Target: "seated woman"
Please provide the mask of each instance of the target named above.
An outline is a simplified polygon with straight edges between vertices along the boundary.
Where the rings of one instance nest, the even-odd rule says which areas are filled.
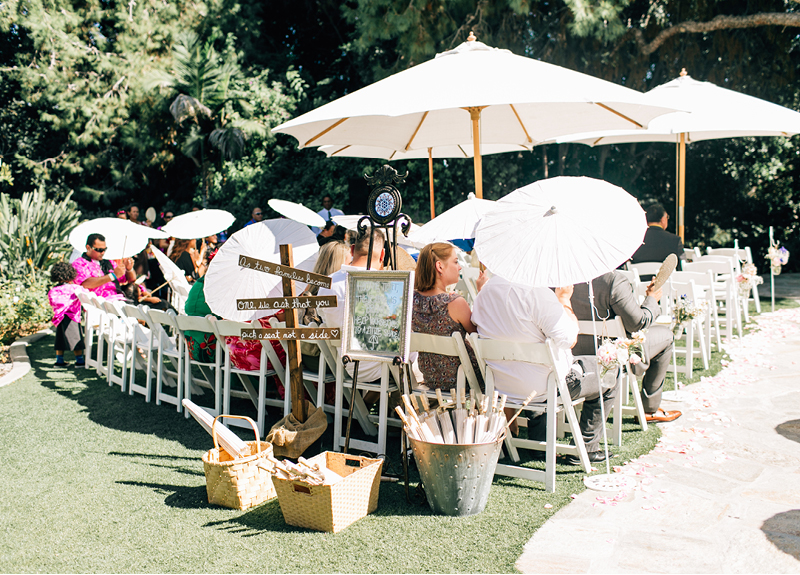
[[[196,240],[192,240],[176,239],[172,251],[169,256],[172,261],[183,271],[188,282],[193,282],[198,278],[204,276],[208,265],[205,259],[205,242],[200,252],[196,248]]]
[[[415,289],[413,300],[412,331],[441,336],[448,336],[457,331],[464,336],[477,330],[471,319],[471,311],[465,299],[457,293],[447,293],[446,288],[459,280],[460,267],[454,246],[446,243],[433,243],[424,247],[418,257],[415,278]],[[425,385],[430,389],[438,388],[447,391],[456,386],[458,368],[461,363],[459,358],[424,352],[420,352],[418,361],[420,370],[425,378]],[[465,343],[476,375],[482,385],[479,368],[474,353],[468,343]],[[482,271],[478,281],[479,289],[485,283],[486,279]]]

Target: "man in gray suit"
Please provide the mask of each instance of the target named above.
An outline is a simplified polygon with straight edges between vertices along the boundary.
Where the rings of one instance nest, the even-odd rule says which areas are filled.
[[[670,362],[673,343],[672,333],[667,326],[652,324],[659,313],[658,301],[661,296],[661,289],[653,290],[652,281],[647,289],[644,301],[640,304],[631,284],[623,274],[615,270],[597,278],[592,281],[597,315],[595,319],[621,317],[627,334],[647,329],[642,361],[633,367],[634,375],[643,376],[641,395],[644,411],[648,422],[663,422],[672,421],[681,415],[680,411],[665,411],[660,408],[663,384]],[[588,283],[575,284],[571,302],[575,315],[580,320],[591,320],[592,316],[590,307]],[[591,336],[579,335],[577,343],[572,352],[576,355],[594,355],[595,351]]]

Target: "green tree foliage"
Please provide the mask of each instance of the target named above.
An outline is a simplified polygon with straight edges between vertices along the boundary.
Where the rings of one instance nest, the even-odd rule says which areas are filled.
[[[130,201],[181,211],[202,202],[232,210],[244,223],[253,207],[275,197],[301,201],[316,210],[323,195],[331,193],[337,206],[349,212],[363,211],[368,189],[362,176],[379,168],[382,162],[348,158],[329,159],[314,149],[298,150],[295,139],[267,131],[279,123],[458,45],[472,31],[485,43],[645,91],[674,78],[684,66],[693,77],[798,109],[798,4],[781,0],[666,1],[624,0],[346,0],[208,0],[204,2],[140,0],[86,0],[78,4],[56,0],[13,0],[0,3],[0,158],[9,171],[0,178],[0,191],[16,196],[45,182],[51,195],[62,198],[71,191],[85,213],[97,213]],[[798,217],[796,139],[756,139],[701,142],[689,146],[687,173],[687,244],[727,243],[732,236],[759,247],[770,223],[786,231],[787,248]],[[612,146],[546,145],[525,153],[484,157],[485,196],[498,197],[533,180],[562,174],[601,177],[625,188],[643,201],[660,200],[672,211],[674,204],[674,147],[663,143]],[[458,159],[434,162],[437,213],[448,208],[473,190],[472,160]],[[405,210],[418,222],[429,218],[427,162],[392,162],[410,174],[403,188]],[[201,68],[211,74],[212,98],[189,79]],[[159,71],[173,77],[170,89],[151,90],[147,82]],[[191,33],[198,39],[193,48],[182,36]]]

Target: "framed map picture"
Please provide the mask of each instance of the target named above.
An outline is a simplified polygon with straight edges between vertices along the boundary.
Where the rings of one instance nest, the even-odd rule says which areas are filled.
[[[350,271],[348,275],[346,288],[342,343],[342,356],[346,355],[355,360],[363,360],[392,362],[397,356],[404,362],[408,360],[410,344],[412,297],[414,275],[413,271]]]

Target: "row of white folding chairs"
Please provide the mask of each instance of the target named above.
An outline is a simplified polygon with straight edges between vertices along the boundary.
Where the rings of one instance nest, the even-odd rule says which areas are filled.
[[[256,421],[259,432],[263,437],[265,425],[265,404],[282,407],[286,416],[290,409],[288,389],[284,399],[268,398],[266,392],[267,379],[275,374],[281,381],[285,380],[285,374],[277,355],[269,342],[261,346],[261,368],[256,371],[237,369],[232,365],[230,349],[225,338],[240,335],[241,330],[251,328],[252,324],[181,315],[99,299],[93,295],[80,294],[85,312],[86,324],[85,336],[87,367],[92,367],[112,385],[119,385],[122,391],[142,394],[148,402],[153,396],[157,405],[164,403],[175,405],[177,412],[183,411],[181,401],[203,393],[204,387],[214,394],[214,406],[205,408],[213,415],[230,414],[230,400],[232,396],[250,398],[257,412]],[[185,331],[195,331],[215,337],[216,343],[212,361],[203,362],[192,359],[185,335]],[[233,390],[231,382],[231,375],[237,375],[245,390]],[[145,384],[137,382],[137,371],[144,374]],[[224,423],[236,425],[240,420],[229,419]],[[114,369],[115,364],[121,366],[121,376]],[[281,369],[268,369],[268,362]],[[249,380],[257,377],[256,386]],[[93,342],[96,334],[97,344]]]

